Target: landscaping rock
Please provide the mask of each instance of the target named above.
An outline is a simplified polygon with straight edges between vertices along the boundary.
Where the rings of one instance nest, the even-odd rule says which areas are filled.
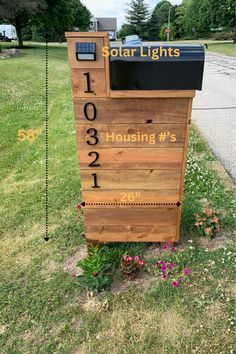
[[[21,53],[19,49],[13,48],[8,49],[2,50],[1,55],[2,58],[19,57],[21,54]]]

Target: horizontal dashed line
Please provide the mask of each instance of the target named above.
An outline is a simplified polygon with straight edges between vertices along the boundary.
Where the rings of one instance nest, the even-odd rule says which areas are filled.
[[[153,206],[162,205],[167,206],[172,205],[177,205],[177,203],[85,203],[85,206],[123,206]]]

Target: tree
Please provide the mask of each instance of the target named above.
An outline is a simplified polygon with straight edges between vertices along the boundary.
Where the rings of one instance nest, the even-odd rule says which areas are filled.
[[[86,6],[81,3],[80,0],[73,0],[73,15],[74,19],[73,23],[73,27],[79,28],[80,31],[88,31],[90,26],[92,15],[91,13]]]
[[[123,24],[117,35],[119,39],[120,38],[123,38],[129,35],[133,35],[136,34],[136,29],[134,25],[128,24]]]
[[[175,5],[174,7],[175,11],[173,25],[174,23],[175,33],[175,39],[179,39],[183,37],[184,33],[183,20],[182,22],[183,11],[182,13],[183,6],[181,5]]]
[[[160,39],[163,40],[167,40],[167,38],[166,29],[168,28],[168,24],[166,23],[161,27],[160,34]],[[173,40],[175,37],[175,29],[173,25],[171,23],[170,26],[170,40]]]
[[[34,21],[34,24],[36,29],[36,33],[39,38],[42,37],[49,40],[59,40],[61,43],[64,37],[64,32],[72,30],[75,28],[79,28],[80,31],[84,31],[88,30],[90,25],[90,21],[92,16],[90,12],[87,7],[82,4],[80,0],[44,0],[44,7],[41,12]]]
[[[59,42],[61,42],[65,31],[73,28],[73,20],[74,22],[72,2],[71,0],[44,0],[44,3],[41,9],[41,11],[38,15],[34,20],[34,24],[37,29],[38,33],[46,40],[50,40],[51,34],[54,33],[57,35]]]
[[[211,18],[210,0],[201,0],[199,5],[198,14],[197,31],[200,33],[210,33],[211,23],[211,21],[210,16]]]
[[[168,19],[169,9],[171,9],[171,18],[173,18],[174,14],[174,9],[170,2],[166,0],[161,0],[156,6],[154,9],[149,22],[149,38],[153,40],[156,40],[160,38],[160,31],[163,25],[168,22]]]
[[[149,15],[149,11],[148,6],[145,2],[144,0],[132,0],[127,11],[127,15],[126,17],[128,21],[129,24],[134,26],[137,34],[140,36],[142,36],[146,29],[146,26]]]
[[[211,16],[210,14],[212,28],[213,27],[214,28],[225,27],[223,28],[234,30],[235,34],[234,35],[234,44],[236,41],[235,20],[235,1],[233,0],[227,0],[223,1],[219,0],[209,0],[210,2],[210,8]]]
[[[30,17],[36,14],[39,8],[39,0],[0,0],[0,9],[1,17],[5,20],[6,20],[10,23],[15,26],[18,40],[19,47],[23,47],[22,28],[27,25],[30,19]]]

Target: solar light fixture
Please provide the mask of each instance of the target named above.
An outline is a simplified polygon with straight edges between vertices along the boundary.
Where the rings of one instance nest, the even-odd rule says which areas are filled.
[[[96,61],[96,43],[82,42],[77,42],[76,44],[75,42],[76,59],[79,61]]]

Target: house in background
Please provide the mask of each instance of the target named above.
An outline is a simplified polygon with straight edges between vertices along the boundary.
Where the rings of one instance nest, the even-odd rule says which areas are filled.
[[[90,31],[95,32],[108,32],[109,34],[109,39],[112,40],[116,40],[117,24],[117,19],[115,18],[92,18],[91,23]]]

